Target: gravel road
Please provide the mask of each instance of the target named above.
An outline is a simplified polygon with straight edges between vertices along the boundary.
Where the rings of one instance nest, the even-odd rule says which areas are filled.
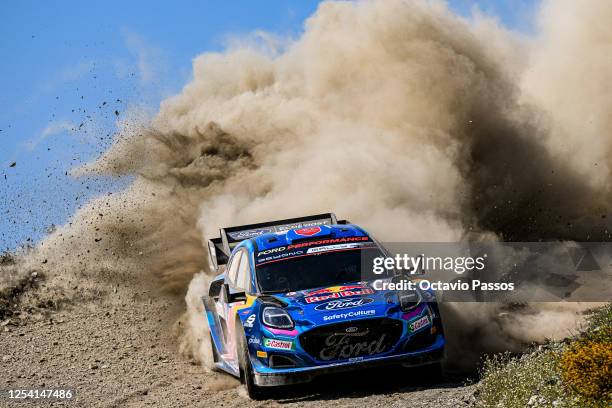
[[[198,407],[311,406],[356,407],[456,407],[469,406],[473,399],[471,386],[465,386],[461,378],[446,377],[438,382],[430,383],[418,379],[415,370],[389,369],[357,372],[346,375],[325,377],[314,383],[284,390],[273,400],[255,402],[248,399],[237,381],[222,373],[208,372],[202,367],[179,353],[180,317],[185,309],[182,297],[163,294],[151,288],[130,286],[110,289],[97,298],[64,303],[59,309],[16,308],[0,325],[0,389],[31,387],[39,388],[69,387],[77,390],[77,399],[52,405],[92,407]],[[49,403],[12,402],[0,399],[0,406],[49,406]]]

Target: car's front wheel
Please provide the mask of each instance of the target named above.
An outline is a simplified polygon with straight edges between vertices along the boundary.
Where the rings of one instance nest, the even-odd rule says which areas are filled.
[[[263,388],[256,385],[254,381],[254,375],[248,350],[244,329],[241,323],[237,321],[237,327],[236,331],[237,339],[237,353],[241,380],[247,391],[249,397],[255,400],[259,400],[266,399],[267,394]]]

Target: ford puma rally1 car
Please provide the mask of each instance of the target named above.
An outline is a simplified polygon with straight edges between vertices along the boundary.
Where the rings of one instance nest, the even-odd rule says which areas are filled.
[[[364,267],[376,257],[387,256],[386,250],[363,229],[346,221],[338,221],[332,213],[285,220],[220,229],[220,237],[208,241],[211,268],[222,272],[211,282],[208,295],[202,298],[210,330],[212,352],[216,368],[241,378],[251,398],[261,398],[266,387],[310,381],[318,375],[384,364],[397,363],[410,366],[440,363],[445,342],[439,313],[434,293],[421,291],[380,291],[374,289],[374,280],[390,281],[398,277],[383,275],[374,275],[371,268]]]

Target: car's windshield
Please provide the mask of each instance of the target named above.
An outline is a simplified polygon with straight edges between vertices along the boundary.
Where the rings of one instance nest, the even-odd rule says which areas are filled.
[[[316,253],[266,263],[257,266],[256,270],[259,287],[263,293],[276,293],[298,291],[315,288],[332,286],[355,282],[384,278],[387,275],[374,275],[371,266],[374,258],[384,255],[378,248],[357,248],[349,250]]]

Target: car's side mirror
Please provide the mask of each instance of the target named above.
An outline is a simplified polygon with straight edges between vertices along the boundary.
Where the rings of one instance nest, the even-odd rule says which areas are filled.
[[[210,284],[208,296],[214,299],[214,300],[218,300],[220,296],[223,284],[223,280],[219,279],[214,281]]]
[[[231,303],[236,302],[243,301],[241,302],[246,302],[246,293],[244,292],[235,292],[237,293],[230,294],[229,302]]]
[[[224,283],[221,289],[221,296],[223,300],[227,303],[232,303],[240,301],[246,301],[246,293],[244,292],[239,292],[231,293],[230,290],[228,283]]]

